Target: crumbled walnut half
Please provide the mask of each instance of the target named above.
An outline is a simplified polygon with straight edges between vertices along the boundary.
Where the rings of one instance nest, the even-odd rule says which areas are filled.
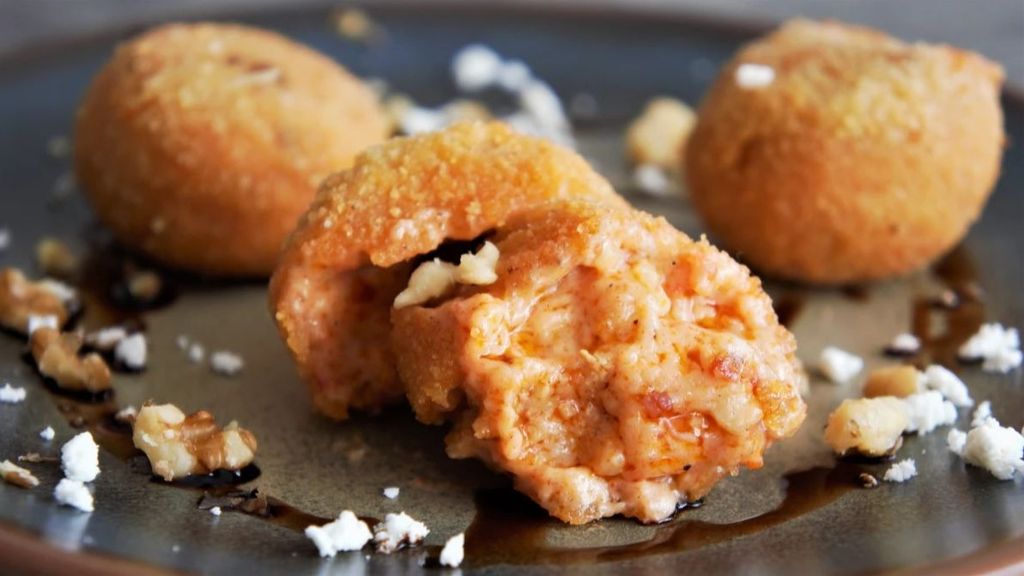
[[[8,460],[3,460],[0,464],[0,476],[5,481],[13,485],[25,488],[33,488],[39,484],[39,480],[28,470],[14,464]]]
[[[37,264],[45,274],[67,279],[75,273],[77,266],[77,260],[73,253],[67,245],[56,238],[45,237],[36,246],[36,254]]]
[[[629,158],[635,165],[652,165],[668,170],[678,170],[681,164],[686,143],[696,122],[696,115],[690,107],[678,100],[663,97],[654,99],[647,104],[642,114],[631,123],[627,130],[626,140]]]
[[[200,411],[186,417],[180,409],[171,404],[158,405],[144,405],[135,418],[133,429],[133,444],[147,455],[155,475],[162,477],[166,481],[191,475],[207,474],[217,470],[239,470],[250,464],[254,459],[257,443],[253,434],[233,421],[222,429],[217,426],[210,412]]]
[[[31,353],[37,364],[39,372],[55,381],[59,387],[66,390],[85,391],[96,393],[105,391],[111,388],[111,375],[108,365],[98,353],[90,353],[80,357],[78,354],[83,344],[83,336],[72,332],[61,333],[57,330],[49,327],[38,328],[32,335],[30,342]]]
[[[29,281],[19,269],[7,268],[0,272],[0,325],[23,334],[27,334],[30,316],[43,317],[51,316],[57,319],[58,325],[62,326],[69,316],[65,300],[45,283]]]
[[[497,280],[496,266],[500,255],[498,248],[488,240],[475,254],[471,253],[463,254],[458,265],[442,261],[436,258],[419,265],[410,277],[407,287],[395,298],[394,308],[399,309],[409,306],[422,304],[445,294],[457,284],[480,285],[489,285]]]
[[[825,440],[837,454],[843,455],[849,452],[855,452],[868,457],[880,457],[893,454],[902,444],[902,434],[910,422],[907,410],[902,400],[891,397],[845,399],[836,410],[830,414],[825,432]]]
[[[870,373],[864,387],[864,396],[868,398],[891,396],[901,398],[910,396],[924,390],[924,378],[922,373],[912,366],[905,365],[878,368]]]

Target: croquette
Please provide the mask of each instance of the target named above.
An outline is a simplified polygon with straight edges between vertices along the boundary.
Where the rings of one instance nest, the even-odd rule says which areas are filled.
[[[560,520],[577,525],[619,513],[648,523],[666,520],[681,504],[701,498],[722,478],[744,466],[757,469],[769,444],[793,434],[805,418],[806,407],[799,394],[805,376],[797,359],[795,338],[778,323],[769,298],[746,268],[702,239],[695,242],[662,219],[629,209],[610,210],[581,198],[538,207],[512,218],[492,239],[498,253],[495,282],[482,285],[461,284],[444,300],[393,309],[392,345],[400,374],[417,417],[427,423],[451,423],[446,449],[453,458],[475,457],[514,477],[515,486]]]
[[[725,67],[699,109],[697,124],[687,146],[685,170],[693,202],[713,236],[758,271],[785,279],[832,285],[868,281],[906,274],[926,265],[956,245],[980,214],[997,178],[1004,142],[1003,116],[998,99],[1004,74],[999,66],[976,54],[944,45],[908,44],[871,29],[837,23],[798,20],[744,47]]]
[[[396,296],[405,288],[414,265],[451,242],[470,241],[492,232],[517,212],[553,198],[591,197],[617,209],[627,206],[606,181],[575,153],[543,139],[520,134],[501,123],[460,123],[441,131],[387,142],[360,154],[351,168],[326,179],[316,199],[289,240],[271,281],[270,308],[281,334],[313,396],[315,408],[332,418],[347,418],[350,408],[370,412],[403,399],[403,389],[396,372],[390,342],[390,311]]]
[[[283,242],[313,198],[319,182],[329,174],[348,167],[357,152],[386,138],[389,123],[370,89],[329,58],[272,32],[238,25],[199,23],[163,25],[121,45],[95,78],[78,110],[74,143],[76,175],[100,220],[111,229],[119,241],[169,266],[213,275],[266,276],[272,271]]]

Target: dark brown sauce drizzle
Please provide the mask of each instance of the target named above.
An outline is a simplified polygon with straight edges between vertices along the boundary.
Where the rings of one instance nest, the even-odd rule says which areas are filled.
[[[322,525],[333,520],[306,512],[270,495],[265,494],[257,488],[249,490],[236,490],[226,486],[204,493],[196,507],[201,510],[209,510],[217,506],[224,511],[234,511],[258,518],[300,533],[311,525]],[[377,518],[360,516],[359,519],[371,526],[380,522]]]
[[[575,564],[625,560],[655,554],[676,553],[698,549],[758,533],[829,505],[848,492],[859,489],[861,469],[852,463],[838,462],[834,468],[819,467],[788,474],[784,477],[785,495],[780,505],[769,512],[733,523],[719,524],[679,517],[657,527],[651,539],[633,544],[585,548],[556,547],[546,543],[547,531],[561,525],[525,497],[509,489],[480,492],[477,497],[477,514],[466,533],[466,566],[473,568],[496,564]]]
[[[925,296],[914,298],[911,331],[921,341],[921,350],[911,358],[914,364],[922,366],[932,363],[939,363],[952,368],[958,362],[957,351],[964,342],[977,332],[987,318],[983,294],[977,280],[977,270],[966,250],[959,246],[935,264],[932,271],[946,286],[947,294],[938,296]],[[939,333],[933,323],[938,315],[945,318],[945,330]]]

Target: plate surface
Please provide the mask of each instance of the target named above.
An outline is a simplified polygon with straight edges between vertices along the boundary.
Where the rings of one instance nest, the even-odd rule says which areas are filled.
[[[147,372],[115,377],[116,403],[137,405],[148,399],[176,403],[187,411],[208,409],[224,422],[235,418],[258,435],[260,477],[247,484],[309,513],[328,518],[347,508],[371,517],[402,509],[429,524],[431,546],[470,527],[465,573],[561,572],[567,568],[590,573],[648,572],[857,573],[942,566],[964,572],[1024,559],[1024,492],[1020,481],[999,482],[983,471],[967,467],[945,450],[945,428],[923,438],[909,437],[899,455],[916,459],[920,476],[903,485],[884,485],[872,491],[855,489],[848,475],[863,470],[881,474],[885,465],[835,465],[820,439],[825,415],[843,396],[856,394],[856,387],[838,387],[813,378],[810,417],[797,438],[771,448],[765,468],[723,481],[700,508],[684,511],[670,523],[652,528],[618,518],[574,529],[544,518],[531,503],[508,496],[508,481],[472,461],[451,461],[443,455],[443,429],[419,426],[405,408],[340,424],[315,416],[267,313],[263,284],[214,282],[178,277],[180,295],[170,306],[144,314],[152,354]],[[686,20],[425,9],[413,13],[393,8],[373,13],[388,35],[378,45],[362,46],[336,36],[324,11],[259,15],[242,21],[273,28],[333,56],[362,77],[378,77],[429,106],[457,96],[447,74],[451,53],[469,42],[484,41],[506,56],[522,59],[567,99],[582,92],[595,96],[599,117],[576,124],[580,150],[637,206],[663,215],[692,236],[702,230],[684,198],[648,198],[633,192],[622,154],[622,128],[650,97],[666,93],[696,104],[719,66],[751,32]],[[56,506],[50,494],[61,473],[55,463],[30,465],[43,482],[31,492],[0,483],[0,563],[28,563],[51,570],[139,570],[140,565],[110,563],[113,556],[175,570],[226,573],[343,573],[420,571],[423,548],[389,556],[348,554],[322,561],[302,534],[288,526],[294,515],[271,522],[237,512],[215,517],[196,508],[202,492],[150,482],[145,464],[103,451],[92,515]],[[69,172],[68,162],[47,155],[47,138],[69,132],[77,99],[116,41],[108,37],[0,64],[0,226],[12,230],[12,246],[0,255],[0,265],[33,270],[33,246],[43,235],[63,238],[82,254],[95,250],[97,231],[85,202],[78,195],[55,204],[52,193]],[[926,272],[852,293],[767,284],[776,302],[788,310],[803,360],[811,366],[823,346],[833,344],[862,355],[871,367],[889,362],[880,351],[892,336],[910,328],[916,298],[937,294],[951,275]],[[983,217],[945,268],[970,275],[984,289],[985,317],[1015,327],[1024,324],[1021,289],[1024,284],[1024,151],[1012,145],[1006,153],[1001,181]],[[43,383],[21,359],[23,342],[0,334],[0,380],[29,389],[25,403],[0,406],[0,459],[33,451],[52,456],[74,432]],[[990,399],[1003,425],[1024,425],[1024,398],[1020,370],[998,377],[973,367],[956,366],[978,400]],[[246,359],[245,371],[231,379],[213,374],[206,365],[190,363],[176,345],[178,335],[190,336],[210,350],[235,350]],[[1010,143],[1024,141],[1024,102],[1012,96],[1004,101]],[[36,541],[36,534],[49,546],[83,553],[70,556],[35,545],[15,551]],[[48,424],[57,429],[57,440],[45,444],[37,435]],[[403,489],[397,501],[383,499],[380,489],[394,485]],[[104,320],[92,308],[83,321],[97,325]],[[959,426],[964,428],[971,415],[962,411]],[[942,332],[941,317],[931,327]]]

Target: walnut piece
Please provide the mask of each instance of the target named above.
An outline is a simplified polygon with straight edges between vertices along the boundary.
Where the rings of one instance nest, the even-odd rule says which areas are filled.
[[[63,326],[69,315],[65,300],[46,282],[33,282],[28,280],[20,270],[13,268],[5,268],[0,273],[0,326],[27,335],[30,317],[54,317],[58,326]]]
[[[39,484],[39,480],[28,470],[14,464],[8,460],[3,460],[0,464],[0,477],[8,483],[26,489],[35,487]]]
[[[905,365],[878,368],[870,373],[864,387],[863,396],[869,398],[888,396],[903,398],[913,395],[924,390],[924,375],[913,366]]]
[[[837,409],[830,414],[825,432],[825,440],[837,454],[842,455],[852,451],[868,457],[880,457],[892,454],[899,448],[902,442],[902,434],[910,422],[908,411],[901,399],[890,397],[845,399]]]
[[[36,260],[40,268],[45,274],[63,278],[67,278],[75,274],[77,266],[77,260],[73,253],[67,245],[56,238],[45,237],[36,246]]]
[[[133,426],[133,444],[145,453],[149,460],[154,474],[169,482],[186,476],[212,473],[217,470],[239,470],[250,464],[254,459],[257,443],[253,434],[233,421],[222,429],[217,426],[213,416],[209,412],[199,411],[187,417],[180,409],[172,404],[158,405],[144,405],[135,418]]]
[[[686,143],[696,122],[696,115],[692,109],[683,102],[670,98],[660,97],[652,100],[647,104],[641,115],[632,122],[628,128],[626,137],[627,151],[630,161],[637,165],[652,165],[671,171],[678,170],[681,165]]]
[[[83,335],[71,332],[61,333],[52,327],[42,327],[35,330],[30,339],[31,353],[36,362],[39,372],[55,381],[58,386],[64,390],[85,391],[96,393],[105,391],[111,388],[111,371],[103,359],[98,353],[90,353],[80,357],[78,354],[83,344]]]

